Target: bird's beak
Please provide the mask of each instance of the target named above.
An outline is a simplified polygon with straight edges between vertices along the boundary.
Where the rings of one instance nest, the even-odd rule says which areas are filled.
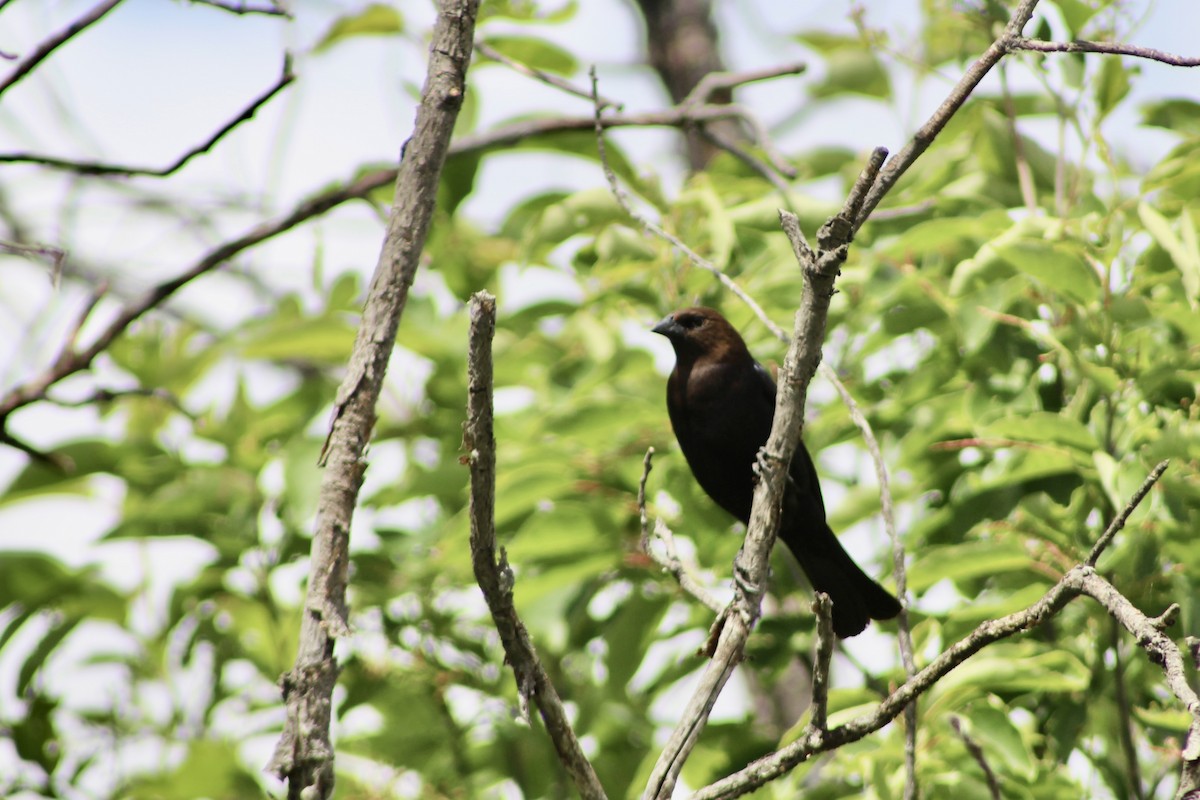
[[[659,334],[671,339],[682,333],[682,328],[672,315],[668,315],[651,329],[654,333]]]

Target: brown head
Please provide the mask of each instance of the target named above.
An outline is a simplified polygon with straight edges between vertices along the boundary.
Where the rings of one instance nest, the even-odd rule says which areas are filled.
[[[705,307],[691,307],[671,313],[652,328],[653,332],[663,335],[672,343],[678,362],[691,363],[705,358],[734,359],[744,356],[750,357],[744,341],[736,329],[716,310]]]

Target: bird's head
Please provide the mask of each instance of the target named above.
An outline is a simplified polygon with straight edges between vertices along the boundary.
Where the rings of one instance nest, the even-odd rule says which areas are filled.
[[[723,356],[731,352],[748,354],[743,339],[734,327],[716,310],[705,307],[693,307],[673,312],[652,328],[653,332],[663,335],[671,342],[678,359],[694,360],[703,357],[714,357]]]

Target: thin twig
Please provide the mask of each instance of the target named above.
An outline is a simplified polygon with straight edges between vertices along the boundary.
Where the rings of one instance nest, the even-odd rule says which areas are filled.
[[[643,552],[649,554],[649,539],[650,535],[646,502],[646,487],[649,475],[652,469],[652,459],[655,452],[655,447],[648,447],[643,460],[643,471],[639,483],[637,502],[639,511],[640,533],[640,547]]]
[[[603,117],[598,105],[595,105],[592,123],[596,136],[600,163],[615,199],[624,211],[643,228],[666,241],[689,259],[694,265],[711,273],[725,286],[745,303],[776,333],[780,330],[770,319],[755,300],[714,264],[696,253],[680,239],[633,209],[629,200],[607,158],[607,150],[603,134],[605,120],[610,118]],[[594,98],[598,98],[597,86],[598,82],[594,65],[590,71]]]
[[[1110,626],[1110,646],[1114,661],[1112,675],[1115,702],[1118,718],[1116,722],[1117,736],[1125,762],[1125,771],[1128,781],[1130,793],[1127,800],[1144,800],[1145,796],[1142,783],[1137,744],[1134,740],[1134,720],[1126,683],[1126,660],[1121,651],[1120,629],[1115,620]],[[1162,631],[1154,619],[1149,622],[1157,629]]]
[[[1032,16],[1038,0],[1022,0],[1013,13],[1003,33],[962,76],[945,99],[902,149],[893,156],[881,171],[878,178],[853,221],[853,228],[856,232],[912,164],[924,153],[987,74],[1009,51],[1011,43],[1020,38],[1021,32]]]
[[[909,614],[909,599],[907,595],[906,558],[905,550],[895,522],[894,506],[887,467],[872,427],[853,397],[832,368],[822,361],[820,368],[823,376],[835,387],[855,424],[862,434],[875,469],[880,492],[882,513],[886,531],[892,546],[893,566],[897,596],[901,604],[901,612],[898,616],[898,645],[906,677],[911,678],[917,671]],[[918,716],[917,702],[915,701],[904,710],[905,736],[905,799],[910,800],[917,796],[916,761]]]
[[[673,532],[661,519],[655,519],[654,534],[663,544],[665,553],[661,555],[652,548],[647,548],[645,552],[661,567],[673,577],[682,590],[719,616],[726,612],[726,605],[714,595],[695,577],[694,572],[681,558],[676,547]]]
[[[1181,652],[1174,642],[1155,626],[1155,621],[1140,611],[1089,564],[1083,563],[1072,568],[1037,601],[1025,609],[998,619],[983,622],[966,637],[945,650],[928,665],[895,690],[872,711],[822,734],[809,730],[792,744],[693,794],[689,800],[723,800],[741,796],[787,772],[817,753],[833,750],[871,734],[891,721],[916,699],[951,671],[988,645],[1043,624],[1079,595],[1086,595],[1096,600],[1129,632],[1151,661],[1162,668],[1168,688],[1194,719],[1183,752],[1185,778],[1200,772],[1200,698],[1189,684],[1187,667]],[[1146,494],[1139,488],[1128,505],[1134,507]]]
[[[532,78],[577,97],[592,101],[592,94],[586,89],[578,87],[560,76],[533,67],[511,58],[490,45],[484,39],[477,39],[475,43],[476,52],[488,58],[503,64],[518,73]],[[603,108],[611,107],[620,110],[624,108],[623,103],[602,96],[598,101]]]
[[[1024,141],[1017,128],[1017,116],[1007,77],[1006,63],[1002,62],[997,67],[1005,116],[1012,141],[1014,162],[1020,190],[1026,209],[1031,213],[1035,213],[1038,207],[1033,175],[1025,150]]]
[[[253,118],[259,109],[295,80],[290,53],[285,55],[281,73],[275,84],[250,103],[235,117],[225,123],[204,142],[188,150],[166,166],[158,168],[133,166],[101,162],[71,160],[29,153],[0,153],[0,163],[33,163],[52,168],[66,170],[83,175],[145,176],[158,177],[168,176],[179,170],[195,157],[208,152],[225,136],[240,124]]]
[[[714,94],[725,92],[749,83],[802,73],[808,68],[805,62],[798,61],[761,69],[739,72],[710,72],[700,79],[680,104],[681,107],[696,107],[711,102]],[[723,104],[727,107],[740,109],[742,121],[750,127],[755,142],[762,150],[772,168],[778,173],[794,178],[797,174],[796,170],[776,148],[766,128],[755,115],[735,104]],[[729,149],[728,143],[718,143],[724,149]],[[710,129],[708,136],[714,135]]]
[[[763,161],[743,145],[727,137],[717,130],[707,126],[700,130],[701,135],[716,147],[729,153],[770,183],[780,195],[784,207],[791,209],[792,203],[789,193],[789,187],[784,176],[794,179],[797,175],[797,170],[786,163],[787,171],[778,170],[771,164]]]
[[[13,411],[42,399],[50,387],[69,376],[89,368],[94,359],[102,352],[138,318],[160,305],[181,288],[197,278],[219,267],[243,251],[326,212],[352,198],[362,197],[396,179],[396,171],[386,170],[365,176],[300,203],[286,216],[257,226],[236,239],[223,243],[203,256],[192,266],[178,275],[153,287],[121,309],[116,316],[87,348],[67,351],[38,376],[0,396],[0,430]]]
[[[705,75],[693,88],[681,103],[695,105],[709,102],[714,94],[721,91],[728,91],[749,83],[803,73],[807,68],[807,63],[800,61],[796,61],[764,68],[739,72],[711,72]]]
[[[12,411],[43,399],[47,390],[57,382],[89,367],[94,359],[135,320],[160,305],[189,282],[221,266],[245,250],[277,236],[350,201],[365,198],[378,190],[395,184],[398,174],[397,168],[383,168],[353,178],[302,201],[280,218],[260,224],[241,236],[221,244],[207,252],[200,260],[174,278],[161,283],[126,306],[89,347],[72,355],[68,360],[54,364],[24,384],[11,388],[0,397],[0,430]],[[512,124],[487,133],[455,140],[449,148],[448,155],[474,153],[513,143],[532,136],[595,129],[595,118],[590,117],[547,119]],[[683,109],[677,107],[643,114],[603,117],[602,127],[668,126],[681,128],[697,120],[722,118],[741,113],[739,109],[724,106]],[[753,308],[766,323],[773,325],[759,306],[726,277],[723,281]],[[719,276],[719,269],[692,253],[697,262]],[[46,251],[52,258],[56,251]]]
[[[58,48],[103,17],[119,4],[123,0],[104,0],[62,30],[39,44],[30,55],[15,65],[13,71],[0,84],[0,95],[33,71],[38,65]]]
[[[993,800],[1002,800],[1002,795],[998,779],[987,760],[983,749],[965,728],[960,717],[952,714],[949,718],[950,725],[962,741],[968,752],[980,767],[983,773],[991,796]]]
[[[335,641],[349,632],[346,591],[349,579],[349,540],[351,525],[366,466],[365,453],[377,420],[377,406],[401,318],[431,224],[437,192],[453,129],[463,102],[479,0],[442,0],[438,5],[423,90],[407,152],[399,165],[388,223],[344,379],[335,398],[330,431],[322,451],[323,466],[308,579],[294,667],[281,678],[286,706],[285,726],[267,769],[288,782],[288,797],[327,800],[333,794],[335,770],[331,733],[332,699],[339,668],[334,656]]]
[[[471,532],[470,546],[474,571],[503,645],[507,663],[512,666],[520,696],[536,703],[547,731],[580,796],[588,800],[605,800],[604,791],[571,726],[565,709],[537,655],[526,629],[518,615],[513,600],[513,576],[502,549],[497,559],[494,512],[495,500],[495,442],[493,428],[493,380],[492,341],[495,329],[496,299],[485,291],[471,297],[468,366],[468,417],[464,429],[463,444],[471,473],[469,511]]]
[[[285,17],[291,19],[294,15],[279,3],[273,3],[263,6],[255,6],[245,2],[222,2],[222,0],[188,0],[194,4],[206,5],[224,10],[238,15],[255,14]]]
[[[0,428],[0,443],[26,454],[34,461],[45,465],[65,474],[71,474],[75,468],[75,464],[73,460],[63,454],[54,452],[44,452],[13,435],[5,429]]]
[[[1022,50],[1049,53],[1093,53],[1130,56],[1151,60],[1178,67],[1200,67],[1200,57],[1189,57],[1172,54],[1152,48],[1118,42],[1099,42],[1078,40],[1067,42],[1044,41],[1017,36],[1008,42],[1008,49],[1012,51]]]
[[[652,466],[652,457],[655,452],[654,447],[648,447],[643,462],[643,469],[637,499],[641,532],[640,541],[641,551],[671,575],[682,589],[718,615],[724,611],[724,604],[713,596],[695,577],[679,556],[675,545],[673,531],[660,519],[655,519],[654,534],[663,544],[665,553],[661,554],[650,546],[650,529],[646,503],[646,486]]]
[[[65,251],[55,246],[42,244],[24,244],[16,242],[0,241],[0,252],[26,257],[31,256],[40,256],[50,260],[52,273],[56,285],[66,257]]]
[[[602,115],[600,124],[603,129],[630,127],[664,127],[679,128],[727,119],[741,119],[755,127],[751,122],[753,115],[744,107],[734,104],[724,105],[676,106],[661,110],[633,113]],[[596,121],[594,116],[581,117],[550,117],[526,120],[509,124],[488,132],[467,136],[457,140],[452,153],[473,152],[503,146],[533,137],[555,133],[595,129]]]
[[[1095,566],[1099,557],[1126,523],[1129,517],[1165,472],[1169,465],[1169,460],[1163,460],[1157,464],[1119,514],[1110,524],[1093,547],[1085,563],[1090,566]]]
[[[816,617],[816,653],[813,666],[811,712],[809,726],[815,734],[824,733],[827,729],[828,696],[831,660],[835,640],[832,625],[832,602],[828,595],[822,592],[817,592],[812,603],[813,610]]]

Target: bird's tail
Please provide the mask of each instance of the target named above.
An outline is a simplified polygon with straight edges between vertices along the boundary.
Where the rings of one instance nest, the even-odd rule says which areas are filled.
[[[785,542],[796,556],[814,589],[826,593],[832,601],[832,621],[835,634],[841,638],[857,635],[864,630],[871,619],[881,620],[893,618],[899,614],[901,607],[896,598],[861,570],[842,546],[828,526],[824,526],[824,531],[819,536],[820,542],[805,541],[794,547],[785,537]]]

